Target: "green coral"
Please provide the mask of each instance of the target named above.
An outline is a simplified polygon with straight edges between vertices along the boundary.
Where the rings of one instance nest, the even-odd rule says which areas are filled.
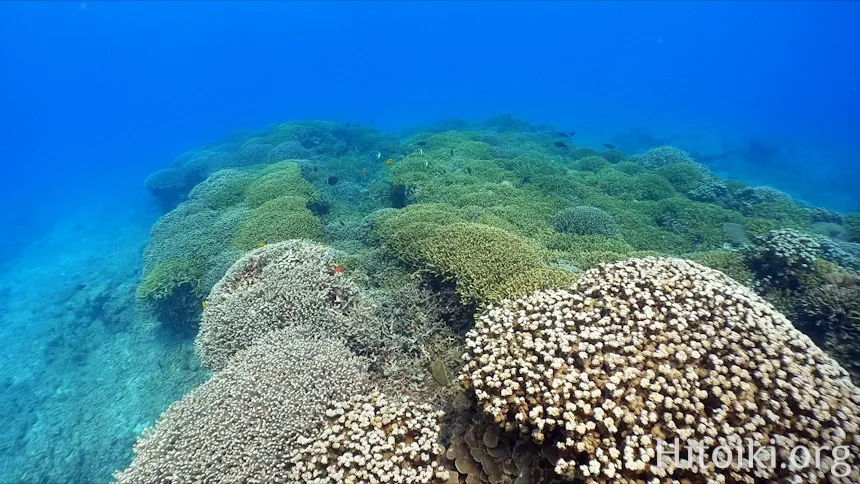
[[[619,235],[619,228],[613,217],[608,213],[598,208],[587,206],[568,207],[554,215],[552,221],[554,226],[559,232],[576,235],[602,235],[611,237]]]
[[[611,166],[610,161],[601,156],[587,156],[574,161],[573,168],[580,171],[597,172]]]
[[[378,234],[402,258],[422,265],[432,272],[456,281],[457,290],[465,300],[483,302],[498,301],[505,298],[526,294],[539,288],[564,287],[572,281],[572,275],[548,266],[549,252],[535,244],[503,229],[482,224],[464,221],[454,208],[441,205],[414,205],[386,217],[376,223]]]
[[[600,171],[585,178],[586,183],[596,187],[611,197],[623,200],[658,200],[675,195],[675,189],[668,180],[653,173],[645,173],[637,175],[630,175],[613,168],[609,168]]]
[[[687,242],[687,247],[693,250],[710,249],[715,249],[731,242],[724,229],[724,223],[731,223],[742,224],[744,220],[743,216],[737,213],[712,204],[693,201],[683,197],[674,197],[658,201],[653,208],[653,215],[657,224],[661,229],[681,235]]]
[[[180,288],[184,286],[193,294],[198,297],[203,298],[203,290],[201,282],[204,274],[199,265],[187,260],[167,260],[157,264],[148,272],[139,285],[137,294],[140,299],[156,302],[170,298]]]
[[[702,166],[696,163],[688,162],[683,162],[679,163],[672,163],[661,167],[656,170],[657,174],[667,179],[678,192],[682,193],[686,193],[698,187],[704,183],[708,176],[708,171]]]
[[[267,202],[276,198],[286,196],[301,198],[308,202],[315,196],[315,191],[312,185],[303,178],[298,164],[293,162],[281,162],[266,168],[258,179],[249,185],[245,194],[245,202],[252,208],[258,207]]]
[[[438,273],[456,278],[458,291],[465,299],[486,302],[521,296],[538,289],[566,287],[573,282],[572,276],[562,271],[550,269],[546,264],[548,255],[538,247],[504,230],[475,223],[458,223],[441,227],[426,241],[426,247],[421,252],[428,266]]]
[[[319,218],[313,215],[305,206],[306,201],[303,197],[291,196],[282,196],[266,202],[255,209],[239,229],[232,241],[233,247],[245,250],[249,250],[261,244],[267,244],[292,239],[304,239],[317,240],[323,238],[323,228]]]

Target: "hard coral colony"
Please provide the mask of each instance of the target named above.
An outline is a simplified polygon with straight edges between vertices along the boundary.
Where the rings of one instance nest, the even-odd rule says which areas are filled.
[[[194,348],[213,377],[174,404],[138,440],[132,465],[115,475],[119,483],[182,482],[397,483],[669,483],[860,482],[860,390],[854,383],[860,375],[860,247],[856,215],[805,206],[779,191],[721,179],[678,147],[662,146],[631,156],[606,143],[607,152],[573,144],[574,134],[500,115],[478,123],[451,120],[402,138],[364,127],[322,122],[289,123],[180,156],[169,168],[146,179],[151,192],[169,209],[152,230],[139,298],[165,324],[199,327]],[[700,462],[662,460],[663,446],[677,442],[684,454],[695,442],[707,448],[737,449],[749,442],[770,448],[769,465],[721,461],[711,454]],[[819,453],[814,465],[795,460],[797,447]],[[385,170],[365,168],[368,154],[380,161],[385,153]]]

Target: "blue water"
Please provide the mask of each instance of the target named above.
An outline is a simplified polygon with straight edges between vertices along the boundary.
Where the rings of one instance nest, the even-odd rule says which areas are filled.
[[[134,436],[171,402],[204,377],[187,348],[162,339],[133,307],[141,251],[159,210],[143,189],[142,180],[185,150],[219,140],[227,134],[291,120],[322,119],[367,124],[388,132],[454,117],[477,119],[503,113],[577,132],[577,144],[596,146],[611,142],[632,153],[654,144],[671,144],[687,149],[719,174],[775,186],[812,205],[844,211],[860,210],[860,58],[860,3],[854,2],[484,2],[65,2],[0,2],[0,202],[6,208],[0,212],[0,325],[2,353],[0,414],[20,416],[0,441],[0,481],[57,482],[107,481],[112,470],[127,465]]]

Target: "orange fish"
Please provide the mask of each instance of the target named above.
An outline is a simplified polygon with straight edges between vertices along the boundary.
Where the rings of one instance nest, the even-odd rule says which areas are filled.
[[[333,275],[345,272],[345,267],[342,265],[337,265],[331,271]]]
[[[390,158],[386,160],[385,163],[387,166],[391,166],[393,163],[393,159]]]

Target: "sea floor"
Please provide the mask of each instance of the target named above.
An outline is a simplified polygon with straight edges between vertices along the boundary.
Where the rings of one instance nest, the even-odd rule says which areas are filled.
[[[147,242],[149,229],[158,215],[141,201],[83,207],[58,221],[47,234],[23,248],[0,276],[0,413],[6,422],[0,427],[0,482],[109,482],[112,473],[131,462],[133,441],[146,426],[152,425],[162,411],[207,376],[194,357],[190,341],[178,344],[160,331],[156,323],[135,308],[135,293],[142,251]]]

